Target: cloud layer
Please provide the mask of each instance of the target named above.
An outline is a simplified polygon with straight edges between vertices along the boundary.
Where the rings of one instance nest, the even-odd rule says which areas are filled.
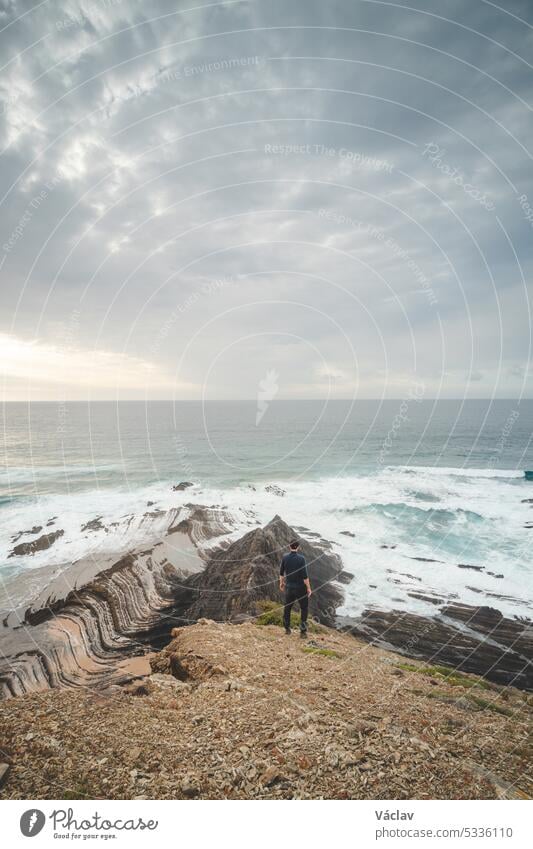
[[[533,222],[533,172],[530,153],[533,25],[530,3],[514,1],[503,10],[488,1],[403,4],[373,0],[238,2],[182,4],[133,0],[69,1],[26,8],[18,2],[4,3],[0,16],[2,68],[0,87],[1,299],[4,398],[111,397],[254,398],[265,375],[276,373],[279,397],[398,397],[421,382],[427,397],[532,397],[530,353]]]

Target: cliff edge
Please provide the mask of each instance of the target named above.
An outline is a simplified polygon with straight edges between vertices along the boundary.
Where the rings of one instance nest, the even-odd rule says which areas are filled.
[[[264,622],[276,617],[274,608],[255,623],[227,624],[201,619],[197,624],[174,629],[172,642],[151,657],[152,674],[125,686],[111,685],[104,689],[62,688],[27,694],[0,703],[3,757],[7,765],[2,791],[4,798],[156,798],[336,798],[406,799],[411,798],[529,798],[533,789],[526,773],[531,751],[526,739],[532,713],[531,696],[519,690],[491,683],[474,676],[414,661],[317,624],[306,641]]]

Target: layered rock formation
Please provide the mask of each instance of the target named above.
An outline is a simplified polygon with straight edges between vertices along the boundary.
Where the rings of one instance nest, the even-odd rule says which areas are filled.
[[[240,621],[260,613],[259,601],[272,600],[282,603],[282,595],[279,589],[279,562],[296,533],[277,515],[272,521],[263,528],[254,529],[224,549],[214,553],[204,571],[190,577],[176,595],[175,617],[187,625],[203,617],[221,621]],[[302,539],[301,550],[307,562],[313,593],[310,602],[310,614],[325,624],[333,626],[335,622],[335,613],[343,598],[342,593],[335,583],[342,574],[342,562],[338,556]]]
[[[455,603],[443,606],[432,619],[396,610],[389,611],[365,610],[362,616],[356,620],[344,619],[340,626],[354,634],[381,646],[399,651],[410,657],[422,658],[437,664],[444,664],[464,672],[474,672],[498,683],[533,690],[533,627],[531,622],[523,622],[506,618],[497,610],[489,607],[476,607]]]
[[[0,696],[6,698],[34,690],[63,686],[103,687],[113,683],[124,683],[149,672],[149,655],[166,644],[173,626],[189,625],[203,618],[238,624],[261,614],[261,603],[268,600],[283,604],[278,582],[280,557],[296,533],[278,515],[264,527],[256,527],[237,540],[228,535],[233,530],[231,517],[222,509],[189,504],[162,517],[160,511],[145,516],[164,521],[165,533],[156,545],[115,558],[79,561],[56,579],[29,609],[6,616],[0,629]],[[338,619],[336,612],[343,599],[342,585],[353,579],[327,541],[309,532],[313,542],[306,540],[302,529],[302,552],[307,560],[313,591],[310,608],[311,616],[323,624],[347,629],[365,640],[413,657],[484,675],[488,680],[532,690],[533,623],[508,619],[492,607],[472,607],[427,596],[435,604],[435,616],[428,618],[399,611],[366,610],[357,620]]]
[[[4,618],[0,632],[0,649],[3,659],[0,665],[0,697],[7,698],[30,691],[62,686],[104,686],[112,682],[124,683],[149,671],[147,654],[165,644],[172,626],[175,596],[186,578],[204,568],[204,555],[191,540],[201,539],[205,542],[227,532],[222,510],[198,507],[185,511],[185,518],[180,520],[183,511],[172,511],[167,535],[150,549],[134,551],[118,558],[79,561],[53,581],[44,593],[26,611],[15,611]]]

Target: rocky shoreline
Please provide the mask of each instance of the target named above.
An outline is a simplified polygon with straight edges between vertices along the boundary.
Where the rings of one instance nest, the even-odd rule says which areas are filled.
[[[166,535],[155,545],[104,561],[79,561],[60,576],[27,609],[7,614],[0,629],[0,697],[4,699],[50,688],[79,686],[102,689],[113,684],[123,685],[148,674],[150,656],[165,646],[172,627],[193,624],[202,618],[238,624],[257,618],[263,602],[282,603],[277,580],[280,555],[296,532],[277,516],[264,527],[255,527],[239,539],[228,541],[232,518],[221,508],[189,504],[169,512]],[[308,562],[314,591],[311,602],[311,615],[321,624],[347,631],[368,642],[419,659],[478,674],[498,684],[533,690],[533,624],[528,620],[508,619],[491,606],[474,607],[436,599],[434,616],[430,618],[400,611],[365,610],[357,620],[339,619],[337,611],[343,601],[343,586],[353,578],[327,542],[300,529],[303,552]]]

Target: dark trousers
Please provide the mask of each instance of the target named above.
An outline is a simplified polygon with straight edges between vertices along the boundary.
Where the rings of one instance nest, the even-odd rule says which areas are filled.
[[[308,601],[307,591],[304,585],[293,586],[287,585],[285,591],[284,614],[284,625],[286,629],[290,629],[290,617],[292,608],[295,602],[298,601],[301,613],[301,631],[307,631]]]

